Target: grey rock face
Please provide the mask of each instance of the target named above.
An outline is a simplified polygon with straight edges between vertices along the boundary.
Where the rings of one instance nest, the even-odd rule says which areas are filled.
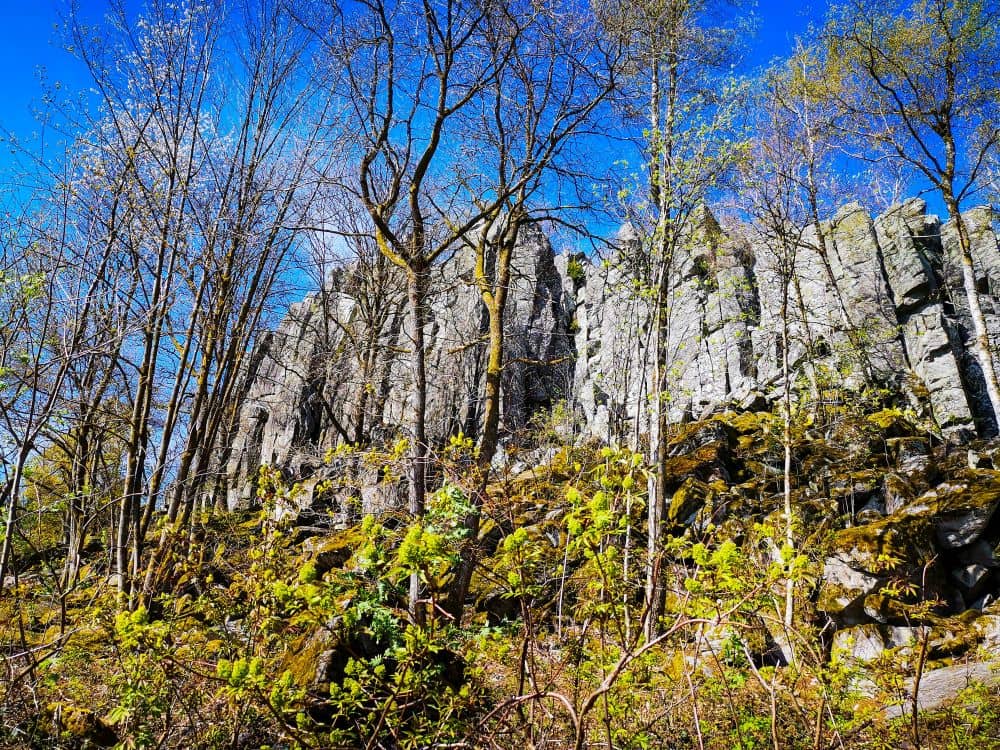
[[[319,465],[321,452],[335,437],[325,428],[328,421],[324,411],[346,407],[340,382],[327,383],[327,375],[337,367],[351,373],[351,361],[337,351],[356,309],[353,299],[335,292],[310,295],[302,302],[292,306],[279,329],[262,340],[255,355],[252,383],[239,414],[239,426],[231,446],[227,470],[229,481],[228,507],[233,508],[246,504],[253,498],[254,478],[260,464],[279,465],[298,476],[310,473],[310,469]],[[343,329],[331,325],[331,312],[333,321],[344,321]]]
[[[974,352],[974,331],[967,299],[963,286],[958,236],[954,220],[940,227],[943,259],[942,278],[952,312],[953,323],[950,330],[960,363],[964,386],[968,396],[970,408],[981,431],[994,433],[998,427],[992,414],[980,364]],[[964,224],[970,240],[976,289],[986,322],[991,348],[996,353],[1000,338],[1000,299],[996,296],[1000,291],[1000,252],[989,208],[975,208],[963,214]]]
[[[873,219],[857,204],[847,205],[820,227],[806,228],[797,245],[787,307],[789,357],[796,380],[824,381],[849,390],[873,385],[907,393],[913,406],[932,419],[945,438],[958,441],[996,429],[985,416],[988,406],[977,361],[971,352],[971,326],[955,261],[954,230],[926,212],[924,201],[914,198]],[[705,231],[673,260],[669,301],[670,335],[666,383],[668,408],[673,421],[699,417],[725,406],[746,406],[763,396],[772,402],[781,390],[783,255],[765,239],[744,231],[748,239],[716,230]],[[627,261],[589,265],[585,282],[577,294],[577,361],[574,394],[581,414],[593,434],[620,439],[646,431],[652,399],[655,354],[651,294],[639,295]],[[1000,348],[1000,285],[1000,252],[987,209],[975,209],[964,215],[972,239],[982,299],[996,344]],[[626,256],[640,243],[632,234],[618,238]]]
[[[931,409],[938,424],[944,432],[966,435],[973,429],[973,417],[960,371],[959,352],[954,339],[953,322],[946,317],[944,303],[947,299],[941,285],[943,262],[940,238],[941,230],[936,217],[925,215],[926,205],[922,200],[914,199],[906,202],[878,218],[875,223],[878,240],[884,259],[887,276],[900,326],[907,361],[913,373],[928,391]]]
[[[928,214],[922,200],[910,200],[873,219],[856,203],[842,208],[830,221],[803,231],[795,252],[793,282],[788,285],[787,321],[782,320],[783,277],[780,254],[750,228],[725,231],[705,212],[670,262],[664,408],[673,422],[700,418],[723,407],[764,408],[782,392],[782,330],[787,322],[789,357],[797,389],[815,383],[845,399],[868,384],[904,393],[918,413],[932,421],[945,439],[957,441],[995,430],[988,411],[957,263],[955,229]],[[412,412],[409,324],[401,278],[391,276],[363,294],[348,272],[345,279],[293,306],[279,329],[261,340],[226,466],[229,506],[244,504],[252,499],[252,479],[260,463],[275,464],[297,478],[318,471],[324,451],[340,443],[404,435]],[[503,431],[509,435],[558,402],[566,401],[588,435],[639,445],[650,430],[656,391],[654,302],[642,240],[628,227],[616,239],[619,252],[605,261],[573,256],[556,255],[540,229],[526,229],[514,257],[514,274],[506,318],[507,363],[504,370]],[[432,269],[426,335],[429,380],[428,431],[434,442],[460,430],[474,436],[481,419],[487,315],[472,284],[472,260],[463,250]],[[996,343],[1000,342],[1000,252],[989,211],[977,209],[964,215],[972,242],[981,299]],[[898,471],[909,477],[923,465],[926,450],[900,450]],[[885,499],[885,512],[892,514],[910,500],[894,490]]]
[[[1000,681],[1000,677],[988,662],[972,662],[965,664],[958,664],[931,670],[921,676],[917,696],[917,708],[922,711],[935,709],[957,696],[972,684],[980,684],[988,686],[996,685]],[[890,719],[906,715],[913,708],[905,702],[886,707],[885,716]]]
[[[832,641],[833,649],[844,653],[856,661],[865,662],[874,660],[883,654],[884,650],[891,648],[914,648],[919,639],[928,635],[929,628],[921,627],[881,626],[874,624],[865,624],[842,629],[836,632]]]
[[[851,623],[860,622],[864,620],[858,613],[865,597],[877,591],[884,583],[884,577],[862,569],[845,554],[832,556],[824,562],[823,581],[826,588],[823,603],[825,611],[840,618],[842,622]]]
[[[350,271],[341,281],[293,306],[278,330],[263,338],[255,355],[248,393],[240,407],[239,426],[229,450],[227,504],[231,509],[253,502],[254,478],[261,463],[279,467],[292,479],[335,475],[339,470],[324,460],[324,453],[340,444],[405,434],[413,410],[410,327],[402,281],[395,273],[366,288]],[[514,270],[505,321],[506,366],[504,372],[503,428],[510,433],[524,426],[534,414],[568,398],[573,382],[574,346],[564,285],[567,274],[558,270],[552,246],[538,228],[524,229],[513,259]],[[487,317],[472,282],[472,258],[462,249],[455,256],[432,270],[425,335],[428,379],[427,427],[430,440],[436,443],[461,430],[473,435],[481,417],[482,380],[485,365]],[[380,509],[402,495],[397,486],[388,487],[376,476],[349,489],[361,509]],[[314,504],[309,492],[298,501],[303,507]]]

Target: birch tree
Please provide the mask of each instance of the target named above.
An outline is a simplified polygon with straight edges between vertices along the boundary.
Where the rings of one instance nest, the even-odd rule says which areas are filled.
[[[906,168],[916,181],[938,194],[956,230],[963,287],[974,330],[973,349],[980,365],[991,408],[994,431],[1000,412],[1000,385],[985,319],[976,286],[970,238],[961,210],[988,181],[987,167],[1000,148],[1000,42],[995,9],[990,4],[971,0],[918,0],[879,6],[854,1],[835,8],[823,36],[829,57],[840,62],[831,95],[850,117],[848,129],[866,158],[876,161],[889,161]]]
[[[791,642],[795,597],[794,563],[796,555],[795,518],[793,503],[793,404],[796,388],[791,353],[795,337],[803,338],[809,358],[805,365],[811,374],[815,350],[799,280],[801,255],[806,249],[816,254],[825,253],[825,239],[816,219],[818,202],[816,144],[804,111],[797,106],[789,106],[787,79],[774,75],[766,77],[752,103],[753,132],[738,170],[736,182],[737,206],[745,220],[744,230],[754,243],[758,273],[767,273],[769,283],[777,283],[778,301],[777,339],[780,356],[780,390],[781,442],[783,453],[781,498],[784,525],[782,545],[773,552],[787,567],[783,606],[778,614],[786,640],[782,645],[790,659],[794,661],[794,650]],[[817,397],[815,378],[810,374],[812,397]],[[810,226],[816,227],[815,237],[809,235]]]

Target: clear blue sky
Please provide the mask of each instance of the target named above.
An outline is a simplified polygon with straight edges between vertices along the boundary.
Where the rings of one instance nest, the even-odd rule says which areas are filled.
[[[0,0],[0,68],[3,72],[3,96],[0,100],[0,123],[4,128],[22,134],[33,126],[30,108],[39,102],[42,90],[39,77],[42,69],[47,69],[49,80],[58,80],[67,86],[86,85],[82,72],[69,55],[62,50],[58,41],[56,28],[60,15],[60,8],[65,6],[56,0]],[[103,3],[90,1],[97,7]]]
[[[68,8],[68,0],[0,0],[0,65],[2,88],[0,99],[0,132],[13,134],[23,142],[28,143],[39,128],[35,113],[41,108],[45,89],[58,85],[62,94],[86,90],[90,82],[82,65],[63,49],[58,27]],[[98,19],[108,8],[107,0],[80,0],[79,8],[87,19]],[[0,171],[10,167],[11,149],[5,145],[0,150]]]
[[[821,24],[829,3],[820,0],[796,2],[792,0],[759,0],[753,12],[757,20],[757,32],[755,38],[750,41],[750,50],[748,62],[754,65],[765,64],[775,57],[785,55],[792,49],[795,36],[804,34],[810,23],[817,25]]]
[[[3,72],[0,102],[0,133],[12,132],[23,142],[29,142],[39,128],[31,111],[39,107],[43,95],[42,74],[49,86],[58,84],[63,95],[85,90],[89,83],[81,65],[62,48],[58,25],[68,6],[68,0],[0,0],[0,68]],[[789,51],[794,36],[805,31],[810,21],[820,21],[826,2],[801,3],[794,0],[761,0],[753,9],[757,22],[757,35],[747,42],[748,56],[746,61],[748,68],[758,67]],[[107,0],[79,0],[78,7],[89,20],[98,20],[108,9]],[[11,162],[10,148],[4,145],[0,150],[0,174],[7,171]],[[142,0],[126,0],[130,8],[141,8]]]

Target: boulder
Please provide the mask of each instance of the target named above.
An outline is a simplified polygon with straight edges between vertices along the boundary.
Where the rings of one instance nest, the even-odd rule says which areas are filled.
[[[933,524],[938,544],[944,549],[952,550],[968,546],[979,540],[1000,506],[1000,473],[992,470],[970,470],[967,474],[967,481],[941,483],[898,511],[897,517],[919,517],[927,519]]]
[[[874,624],[864,624],[841,629],[835,633],[832,642],[832,649],[858,662],[871,662],[881,657],[886,650],[894,648],[911,648],[927,631],[927,627],[887,627]]]
[[[922,711],[932,710],[938,708],[959,696],[963,690],[977,684],[993,686],[1000,683],[1000,674],[995,671],[990,663],[980,662],[969,662],[926,671],[920,678],[917,696],[917,708]],[[895,718],[909,714],[913,707],[904,703],[887,706],[885,714],[887,718]]]
[[[934,559],[933,528],[922,518],[914,517],[906,518],[890,517],[875,522],[845,529],[835,534],[831,545],[833,553],[825,559],[817,607],[841,625],[857,624],[870,619],[872,606],[869,597],[878,593],[891,582],[897,587],[902,583],[918,583],[922,580],[925,566]]]
[[[691,526],[699,513],[709,500],[712,494],[711,488],[705,483],[689,476],[674,493],[669,504],[667,515],[668,519],[671,523],[681,527]]]

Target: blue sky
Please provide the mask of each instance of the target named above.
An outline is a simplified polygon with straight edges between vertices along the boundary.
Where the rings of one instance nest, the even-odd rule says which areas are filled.
[[[57,3],[52,0],[0,0],[0,18],[4,19],[0,33],[0,68],[3,72],[4,97],[0,101],[0,122],[5,128],[20,131],[31,124],[29,108],[40,96],[39,72],[43,67],[48,69],[50,78],[58,79],[68,84],[84,84],[82,73],[69,55],[62,51],[56,39],[56,27],[58,19]]]
[[[748,63],[756,66],[766,63],[775,57],[785,55],[791,50],[795,36],[803,34],[811,23],[818,25],[822,22],[828,2],[796,2],[792,0],[760,0],[753,11],[757,21],[757,32],[754,39],[750,40],[750,50]]]
[[[41,101],[42,91],[39,76],[42,69],[50,83],[59,82],[64,91],[77,91],[87,86],[87,80],[80,66],[59,44],[57,29],[60,16],[67,6],[66,0],[0,0],[0,68],[3,72],[3,93],[0,99],[0,127],[25,139],[36,127],[30,110]],[[748,63],[755,66],[787,51],[795,34],[802,33],[810,21],[821,18],[825,3],[798,3],[793,0],[761,0],[753,10],[759,22],[757,35],[749,44]],[[83,13],[93,18],[99,17],[108,7],[106,0],[80,0],[79,5]],[[140,6],[139,0],[129,0],[129,6]]]
[[[60,21],[66,14],[70,0],[0,0],[0,66],[3,88],[0,98],[0,137],[12,133],[29,152],[37,153],[39,125],[33,114],[41,105],[46,87],[59,87],[57,93],[60,98],[70,98],[89,89],[90,83],[82,64],[63,48],[59,30]],[[743,70],[748,73],[789,52],[795,36],[805,33],[810,23],[820,23],[827,6],[826,0],[799,2],[795,0],[760,0],[750,8],[751,0],[734,0],[742,6],[739,13],[753,12],[757,34],[744,42],[746,55]],[[0,142],[0,200],[21,203],[30,192],[23,192],[19,175],[25,174],[25,159],[6,142]],[[109,0],[75,0],[76,6],[88,22],[97,22],[109,9]],[[146,0],[124,0],[130,12],[138,12]],[[608,227],[594,226],[595,231],[611,234],[617,229],[617,218]],[[46,132],[45,142],[52,142],[52,132]],[[612,155],[607,164],[620,156]],[[29,175],[28,184],[36,182]]]
[[[33,113],[40,108],[45,89],[58,85],[59,98],[72,98],[75,94],[88,90],[90,83],[82,64],[63,48],[59,31],[60,20],[66,15],[70,0],[0,0],[0,68],[3,72],[3,92],[0,98],[0,135],[13,134],[28,151],[37,153],[39,125]],[[761,0],[751,7],[747,5],[754,0],[734,0],[742,6],[740,13],[753,12],[757,33],[745,42],[744,72],[750,72],[789,52],[795,36],[804,33],[811,22],[820,22],[827,6],[827,1]],[[0,145],[0,199],[12,199],[16,206],[30,193],[23,192],[19,175],[25,174],[25,158],[3,141]],[[87,21],[96,22],[109,10],[109,0],[76,0],[77,7]],[[593,230],[610,235],[618,228],[616,219],[605,228],[599,221]],[[138,12],[146,0],[124,0],[130,11]],[[52,133],[47,131],[45,141],[52,142]],[[607,160],[609,164],[620,155],[610,155]],[[36,180],[28,176],[29,185]]]
[[[46,87],[59,85],[61,92],[83,91],[90,85],[84,69],[62,46],[59,40],[58,23],[68,4],[63,0],[0,0],[0,68],[3,72],[2,79],[3,92],[0,98],[0,132],[13,134],[23,142],[29,142],[39,126],[34,113],[41,107]],[[108,4],[102,0],[82,0],[79,7],[87,15],[103,13]],[[10,149],[5,145],[0,152],[0,169],[7,169],[11,159]]]

